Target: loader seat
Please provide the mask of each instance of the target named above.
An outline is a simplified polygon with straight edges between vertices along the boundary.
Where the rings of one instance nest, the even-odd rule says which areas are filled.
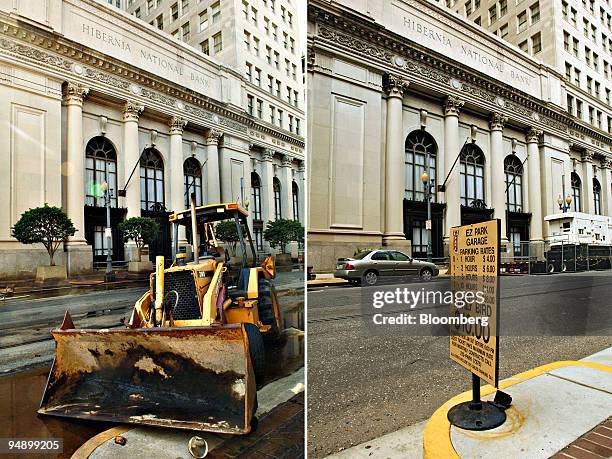
[[[233,300],[239,297],[243,297],[246,298],[248,294],[248,288],[250,273],[250,268],[242,268],[240,271],[236,287],[228,289],[228,296]]]

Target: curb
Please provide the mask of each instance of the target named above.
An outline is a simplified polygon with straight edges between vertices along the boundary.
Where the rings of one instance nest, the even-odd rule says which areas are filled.
[[[449,458],[460,459],[460,458],[453,446],[450,436],[450,431],[451,425],[447,418],[448,411],[456,404],[471,400],[472,394],[470,389],[450,399],[435,411],[429,420],[425,428],[423,439],[423,453],[425,459]],[[573,366],[581,366],[600,370],[612,373],[612,367],[600,363],[581,361],[558,361],[534,368],[518,374],[499,382],[499,389],[504,389],[536,377],[558,368]],[[494,393],[497,389],[489,385],[481,386],[481,398]]]

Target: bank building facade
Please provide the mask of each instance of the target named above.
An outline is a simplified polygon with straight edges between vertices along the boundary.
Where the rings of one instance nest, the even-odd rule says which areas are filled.
[[[597,97],[575,86],[559,58],[542,59],[543,55],[559,56],[558,47],[563,46],[563,35],[539,44],[517,47],[458,14],[449,8],[460,3],[419,0],[349,0],[331,3],[315,0],[309,2],[307,74],[308,96],[308,174],[309,186],[308,259],[315,271],[333,271],[337,258],[352,256],[358,250],[383,247],[398,248],[417,258],[426,258],[428,221],[424,172],[429,157],[428,177],[431,188],[431,227],[433,260],[447,257],[449,228],[499,217],[501,221],[502,261],[525,255],[540,260],[554,243],[585,244],[610,248],[612,241],[612,111],[609,98],[610,78],[599,77]],[[601,35],[607,54],[600,56],[600,71],[612,61],[612,46],[608,51],[607,38],[612,32],[606,29]],[[546,20],[563,14],[547,3]],[[609,6],[602,1],[603,23]],[[580,98],[580,114],[576,112],[576,95]]]
[[[78,230],[56,254],[58,264],[66,265],[70,275],[88,272],[106,257],[106,210],[98,188],[106,181],[111,192],[112,255],[115,261],[135,260],[136,250],[131,242],[124,243],[116,225],[130,216],[151,216],[161,224],[160,234],[149,250],[149,256],[171,255],[171,237],[168,216],[172,211],[188,208],[188,195],[195,192],[198,205],[238,200],[249,207],[249,219],[258,252],[271,251],[263,237],[266,221],[281,218],[304,220],[303,192],[305,187],[304,138],[286,124],[269,122],[251,113],[249,94],[264,98],[262,90],[251,83],[240,68],[224,64],[110,4],[94,0],[67,0],[47,1],[22,0],[0,3],[0,126],[2,140],[0,154],[0,278],[31,276],[39,265],[49,263],[44,248],[22,245],[11,237],[11,228],[25,210],[47,204],[62,207]],[[185,234],[179,234],[179,242],[186,244]]]

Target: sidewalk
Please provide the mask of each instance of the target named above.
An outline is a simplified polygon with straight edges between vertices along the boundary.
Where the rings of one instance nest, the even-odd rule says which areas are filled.
[[[41,297],[78,294],[96,290],[108,290],[131,286],[148,286],[150,273],[129,273],[125,271],[115,272],[116,280],[112,282],[104,282],[104,272],[84,275],[71,278],[61,283],[36,284],[33,279],[8,281],[0,282],[0,301],[23,298],[27,296]],[[298,290],[304,288],[304,270],[293,270],[289,271],[277,272],[275,283],[277,292],[287,293],[293,290]]]
[[[329,457],[344,458],[491,458],[508,459],[522,457],[533,459],[554,457],[560,459],[596,459],[602,457],[612,457],[612,424],[609,420],[612,410],[612,347],[578,361],[561,361],[538,367],[500,382],[499,388],[513,397],[512,406],[506,411],[507,420],[501,427],[486,431],[467,431],[451,426],[447,418],[447,412],[454,405],[471,399],[471,391],[467,391],[454,397],[439,408],[428,420],[351,448]],[[495,392],[493,387],[486,385],[481,388],[482,400],[492,400]]]

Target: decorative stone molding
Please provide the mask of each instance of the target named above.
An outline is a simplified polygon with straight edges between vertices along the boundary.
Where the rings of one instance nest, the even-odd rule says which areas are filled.
[[[593,162],[594,158],[594,152],[589,150],[586,150],[586,151],[582,153],[582,160],[588,162]]]
[[[281,162],[281,167],[292,167],[293,157],[289,155],[283,155]]]
[[[467,69],[451,65],[407,44],[399,38],[394,37],[378,29],[375,25],[333,14],[316,6],[309,5],[309,15],[317,25],[317,39],[333,42],[323,48],[329,51],[329,46],[339,45],[349,53],[360,54],[372,65],[376,65],[375,59],[415,75],[415,79],[453,87],[453,80],[461,80],[461,91],[468,94],[480,103],[485,101],[504,109],[504,114],[511,115],[524,122],[536,122],[541,129],[556,130],[565,133],[571,128],[584,130],[604,142],[609,143],[602,134],[591,130],[586,126],[575,122],[564,112],[539,101],[513,88],[502,85],[485,77],[476,76]],[[495,103],[500,98],[504,99],[504,107]]]
[[[543,134],[543,131],[537,129],[531,128],[527,130],[526,135],[526,142],[529,143],[539,143],[540,139]]]
[[[601,163],[602,168],[605,169],[612,169],[612,159],[608,158],[604,158]]]
[[[303,137],[277,131],[266,125],[260,124],[238,112],[229,109],[222,104],[206,97],[199,97],[192,92],[148,76],[146,72],[136,73],[123,62],[119,62],[108,56],[94,55],[79,44],[60,39],[61,44],[56,37],[51,38],[26,24],[18,25],[0,20],[0,53],[11,55],[26,62],[30,61],[35,65],[46,65],[65,73],[67,78],[75,73],[108,86],[112,91],[123,90],[131,95],[136,95],[130,90],[136,82],[140,90],[138,95],[144,98],[164,105],[171,108],[175,107],[182,111],[184,106],[186,112],[193,111],[193,116],[199,119],[208,119],[214,123],[245,134],[249,128],[254,127],[274,137],[304,148]],[[27,37],[28,42],[18,41]],[[176,97],[169,97],[164,93],[172,94]],[[29,46],[35,42],[36,46]],[[151,90],[147,86],[158,90]]]
[[[262,154],[262,160],[265,161],[272,161],[275,153],[274,150],[269,149],[265,149]]]
[[[499,113],[493,113],[490,118],[490,129],[494,131],[497,130],[503,130],[503,128],[508,118]]]
[[[123,113],[123,121],[134,121],[138,122],[140,116],[144,110],[144,105],[138,105],[130,101],[127,101],[124,106]]]
[[[89,94],[89,89],[78,83],[68,82],[65,86],[63,93],[63,98],[64,104],[69,105],[77,105],[82,106],[83,101],[85,97]]]
[[[178,134],[182,136],[184,129],[187,124],[187,120],[181,117],[173,116],[169,121],[169,131],[170,135]]]
[[[383,86],[386,93],[391,97],[403,97],[407,91],[409,87],[409,82],[401,77],[389,74],[385,74],[383,81]]]
[[[105,116],[100,115],[98,119],[99,121],[99,125],[100,135],[104,136],[106,134],[107,128],[108,118]]]
[[[461,108],[462,108],[465,102],[462,100],[454,96],[448,96],[445,100],[443,107],[445,116],[459,116]]]
[[[204,136],[206,144],[207,145],[219,145],[221,138],[223,135],[223,133],[216,129],[212,128],[207,130],[206,134]]]
[[[151,146],[155,146],[156,144],[156,140],[158,136],[158,132],[156,130],[152,129],[151,131],[150,129],[150,142]]]
[[[299,161],[298,166],[298,167],[297,171],[302,174],[304,174],[306,169],[305,168],[305,162],[303,161]]]

